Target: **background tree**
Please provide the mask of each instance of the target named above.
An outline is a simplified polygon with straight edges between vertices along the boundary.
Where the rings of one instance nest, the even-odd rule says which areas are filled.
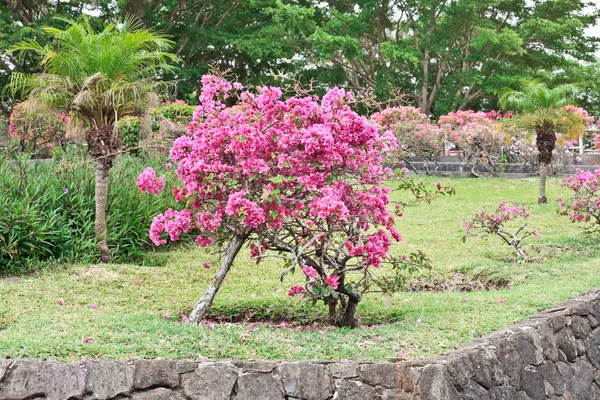
[[[522,90],[518,91],[508,88],[503,89],[500,96],[499,103],[504,110],[520,112],[513,120],[517,126],[535,132],[540,172],[539,203],[547,203],[545,188],[553,151],[557,140],[556,133],[566,133],[572,138],[576,138],[585,131],[585,117],[575,111],[575,107],[565,107],[574,103],[575,97],[579,92],[578,87],[571,85],[560,85],[551,89],[544,83],[538,80],[532,80],[522,82]]]
[[[473,109],[494,109],[498,90],[507,86],[516,87],[522,78],[536,78],[541,74],[556,74],[568,65],[573,67],[594,61],[599,38],[585,36],[586,28],[596,25],[599,11],[584,0],[540,0],[529,2],[510,0],[468,0],[454,1],[432,0],[355,0],[333,1],[307,6],[311,12],[314,28],[308,26],[308,37],[298,44],[300,75],[361,91],[372,92],[384,99],[398,89],[409,95],[413,103],[425,114],[442,115],[450,111]]]
[[[24,41],[11,48],[11,52],[23,55],[31,52],[41,57],[40,67],[43,72],[35,74],[13,73],[9,87],[14,95],[20,92],[26,97],[30,105],[49,106],[74,117],[86,126],[85,136],[89,154],[95,159],[95,198],[96,204],[95,229],[102,262],[110,262],[111,256],[106,241],[106,198],[108,187],[109,172],[121,144],[121,137],[117,125],[118,119],[131,115],[143,115],[150,107],[158,104],[158,91],[162,85],[154,80],[159,71],[172,70],[166,63],[175,56],[166,52],[173,43],[164,36],[142,28],[132,19],[127,19],[121,24],[108,24],[97,34],[86,17],[81,22],[68,19],[60,19],[68,25],[65,30],[51,27],[43,28],[49,43],[43,46],[33,39]]]

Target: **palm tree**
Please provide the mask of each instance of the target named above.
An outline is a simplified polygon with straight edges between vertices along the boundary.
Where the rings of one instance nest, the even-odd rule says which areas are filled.
[[[163,71],[172,69],[166,63],[177,58],[168,51],[173,43],[164,36],[142,28],[135,20],[130,18],[119,24],[110,24],[97,34],[85,16],[81,22],[60,18],[68,26],[63,30],[45,26],[44,31],[49,39],[49,45],[42,46],[33,40],[26,40],[12,47],[8,52],[17,52],[22,56],[27,52],[37,53],[41,58],[40,67],[41,73],[26,75],[15,71],[7,88],[15,95],[22,93],[30,104],[53,108],[69,114],[85,126],[88,153],[95,159],[95,233],[102,262],[110,262],[111,257],[106,238],[106,201],[110,168],[121,147],[121,136],[116,122],[123,117],[134,115],[141,116],[148,112],[150,108],[158,104],[160,87],[165,85],[153,79]]]
[[[544,83],[538,80],[523,80],[521,92],[506,87],[500,91],[499,106],[506,111],[514,111],[519,113],[514,122],[521,128],[536,132],[536,146],[539,152],[538,157],[540,173],[539,198],[539,203],[547,203],[545,187],[553,152],[556,145],[556,132],[576,132],[580,134],[585,128],[579,119],[571,117],[565,110],[564,106],[574,103],[574,99],[579,91],[577,87],[569,84],[561,85],[551,89]],[[575,124],[581,124],[581,129],[572,129]]]

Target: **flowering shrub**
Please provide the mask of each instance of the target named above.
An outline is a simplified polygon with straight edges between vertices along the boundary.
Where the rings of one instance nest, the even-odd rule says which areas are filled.
[[[570,199],[565,202],[560,196],[557,200],[560,208],[558,214],[568,216],[572,222],[593,222],[593,226],[600,225],[600,168],[593,172],[578,169],[576,175],[567,178],[560,184],[570,189],[574,192]]]
[[[502,155],[502,150],[505,143],[505,135],[500,131],[499,126],[494,120],[498,118],[498,114],[492,116],[482,112],[475,112],[471,110],[450,113],[439,118],[438,123],[443,130],[445,137],[454,147],[458,152],[463,169],[469,169],[473,175],[477,176],[476,167],[482,164],[487,166],[493,171],[497,169]]]
[[[514,248],[518,256],[518,260],[522,262],[526,261],[527,257],[521,248],[521,244],[524,239],[531,236],[541,237],[539,232],[526,230],[527,222],[526,222],[530,215],[527,211],[526,206],[519,206],[514,202],[507,205],[505,201],[500,201],[494,212],[489,213],[484,210],[480,211],[474,216],[468,219],[463,217],[463,228],[465,232],[465,239],[470,236],[491,235],[496,235],[500,237],[504,243]],[[517,223],[520,219],[524,222]],[[509,225],[510,221],[514,224]]]
[[[429,118],[414,107],[392,107],[372,115],[371,120],[378,124],[382,132],[391,130],[397,141],[398,146],[396,150],[393,154],[395,159],[406,165],[418,174],[420,170],[416,166],[415,161],[423,161],[426,174],[431,174],[437,170],[437,158],[444,153],[444,143],[442,135],[442,130],[438,127],[430,123]]]
[[[259,261],[267,257],[283,258],[288,266],[282,276],[299,267],[305,276],[290,289],[290,295],[302,295],[315,301],[323,300],[329,305],[331,320],[346,326],[356,326],[355,312],[363,294],[371,288],[371,268],[379,268],[387,257],[392,240],[401,241],[401,236],[394,227],[394,218],[387,209],[390,190],[382,185],[392,171],[383,169],[381,155],[395,147],[395,139],[389,131],[381,132],[365,118],[357,115],[346,103],[352,96],[341,89],[332,89],[320,100],[316,97],[281,99],[281,89],[273,87],[262,87],[257,95],[244,90],[239,83],[232,84],[215,76],[204,76],[200,101],[186,135],[175,140],[171,153],[182,186],[173,190],[175,197],[185,207],[178,211],[170,209],[154,218],[149,236],[156,245],[193,233],[200,246],[227,243],[220,267],[208,290],[193,309],[188,321],[196,323],[204,316],[238,252],[245,243],[250,243],[251,256]],[[143,190],[156,187],[156,176],[146,171],[138,183]],[[227,107],[224,101],[232,96],[237,97],[237,106]]]
[[[69,118],[67,115],[47,110],[37,110],[30,107],[28,103],[18,103],[14,107],[9,119],[9,131],[10,135],[18,139],[21,151],[30,151],[38,156],[47,157],[51,156],[52,149],[56,146],[63,146],[73,139],[72,137],[67,137],[67,125]]]

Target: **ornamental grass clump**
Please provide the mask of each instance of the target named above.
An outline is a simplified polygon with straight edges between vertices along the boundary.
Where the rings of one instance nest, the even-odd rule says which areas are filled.
[[[151,239],[157,246],[192,234],[199,246],[215,245],[224,248],[219,269],[208,289],[193,309],[187,321],[197,324],[205,315],[240,249],[250,243],[251,256],[259,262],[270,256],[282,260],[285,268],[280,279],[299,269],[291,285],[290,295],[301,295],[308,300],[325,302],[329,307],[331,322],[343,326],[358,327],[355,313],[364,293],[375,289],[376,282],[372,277],[373,269],[379,269],[386,260],[393,262],[388,253],[393,242],[402,238],[394,226],[395,218],[388,210],[390,188],[384,187],[385,180],[393,174],[382,166],[382,155],[396,147],[395,138],[389,131],[379,132],[376,126],[350,109],[351,94],[337,88],[331,90],[322,97],[282,98],[282,91],[276,87],[261,87],[256,94],[244,90],[241,84],[228,82],[220,77],[204,76],[200,101],[186,135],[175,140],[171,153],[181,185],[173,190],[176,199],[181,205],[179,210],[170,209],[155,217],[150,232]],[[147,169],[137,182],[141,190],[157,192],[163,182]]]
[[[592,226],[590,227],[590,231],[597,231],[600,227],[600,169],[595,170],[594,172],[578,169],[576,175],[566,178],[560,185],[571,189],[574,193],[570,198],[565,201],[560,197],[556,199],[560,206],[559,213],[561,215],[568,216],[572,222],[584,222],[582,223],[592,222]]]
[[[527,229],[527,221],[530,215],[525,206],[518,206],[514,201],[507,205],[505,201],[500,201],[494,212],[489,213],[484,210],[480,211],[474,216],[470,218],[463,218],[464,240],[468,237],[485,236],[486,241],[489,235],[495,235],[501,238],[504,243],[514,248],[518,256],[517,261],[522,262],[527,262],[527,256],[521,247],[522,241],[530,236],[541,237],[539,231],[532,231]]]

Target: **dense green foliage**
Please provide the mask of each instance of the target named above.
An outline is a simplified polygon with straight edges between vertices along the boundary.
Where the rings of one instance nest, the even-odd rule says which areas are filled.
[[[0,275],[4,272],[14,273],[36,266],[39,262],[78,261],[93,262],[97,261],[94,236],[94,171],[92,162],[68,159],[30,162],[24,157],[0,158],[0,210]],[[142,201],[144,195],[132,184],[143,167],[150,163],[160,168],[159,160],[121,157],[111,172],[111,182],[107,207],[108,231],[108,242],[115,251],[115,260],[121,262],[142,261],[145,253],[154,247],[147,236],[153,215],[174,204],[166,194],[149,201]]]
[[[24,38],[39,37],[40,27],[49,24],[60,27],[64,23],[51,19],[56,15],[76,17],[83,11],[99,16],[91,18],[96,25],[117,19],[125,15],[136,15],[145,26],[165,32],[175,38],[174,50],[181,60],[178,69],[164,75],[164,79],[178,79],[176,97],[195,103],[201,76],[213,67],[234,72],[244,84],[269,84],[276,80],[310,82],[317,91],[335,85],[378,96],[379,100],[394,99],[397,94],[406,95],[405,100],[425,112],[440,115],[460,109],[494,110],[499,89],[508,86],[517,88],[520,79],[541,78],[553,84],[580,83],[585,91],[584,106],[595,115],[599,111],[597,90],[599,80],[596,55],[598,38],[586,36],[585,31],[598,23],[598,7],[587,0],[468,0],[450,1],[428,0],[391,1],[369,0],[331,0],[319,2],[312,0],[196,0],[183,2],[168,0],[145,2],[139,0],[52,2],[46,0],[28,1],[17,0],[0,3],[0,50]],[[20,72],[34,71],[36,65],[31,58],[18,59],[10,56],[0,59],[0,85],[6,84],[10,64],[17,65]]]

